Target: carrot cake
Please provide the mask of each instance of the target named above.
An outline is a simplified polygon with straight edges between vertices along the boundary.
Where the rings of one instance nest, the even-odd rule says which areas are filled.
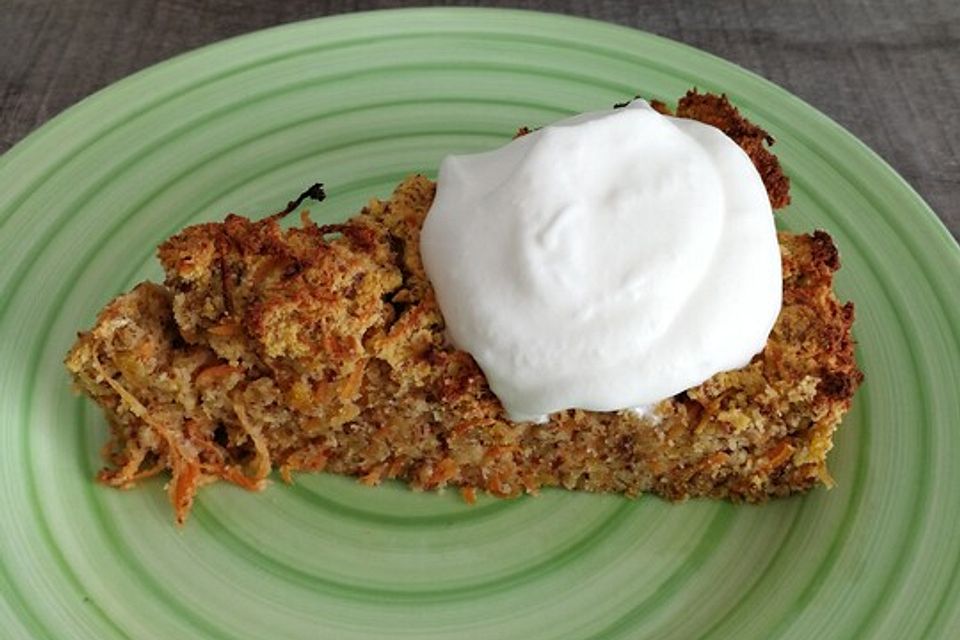
[[[107,304],[90,330],[80,333],[65,362],[78,387],[103,408],[111,429],[100,481],[124,489],[151,475],[169,474],[168,490],[177,522],[186,520],[199,486],[222,479],[252,490],[263,488],[274,468],[289,483],[295,471],[350,474],[371,485],[397,478],[420,490],[456,486],[470,503],[478,490],[505,498],[553,486],[595,492],[652,493],[674,500],[697,496],[757,502],[832,483],[825,464],[833,434],[863,377],[855,363],[852,337],[853,305],[838,303],[831,286],[839,255],[828,233],[779,233],[784,303],[764,349],[744,367],[719,374],[660,403],[651,412],[566,410],[551,414],[545,424],[510,421],[473,358],[448,343],[441,314],[419,254],[419,233],[435,194],[435,183],[419,174],[403,181],[388,200],[375,200],[343,224],[317,225],[303,212],[300,225],[286,230],[279,224],[286,211],[255,221],[231,213],[223,222],[193,225],[164,242],[157,253],[167,276],[163,284],[145,282]],[[741,116],[725,97],[691,91],[679,101],[674,114],[714,125],[741,146],[755,164],[775,210],[789,203],[789,184],[772,152],[770,135]]]

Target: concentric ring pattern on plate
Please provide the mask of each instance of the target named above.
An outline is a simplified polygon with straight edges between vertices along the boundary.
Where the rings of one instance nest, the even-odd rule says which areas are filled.
[[[940,637],[960,627],[960,465],[960,407],[957,400],[960,250],[925,205],[885,164],[843,130],[784,91],[728,63],[676,43],[616,26],[542,14],[477,10],[412,10],[340,17],[296,24],[225,42],[158,65],[99,93],[51,122],[0,159],[0,505],[0,628],[11,637],[91,638],[436,637]],[[406,173],[433,172],[444,153],[486,149],[505,141],[519,124],[541,124],[572,112],[606,106],[636,92],[671,100],[692,86],[724,92],[778,137],[777,150],[794,183],[794,203],[779,223],[790,230],[828,229],[841,248],[844,265],[836,283],[841,297],[856,300],[859,358],[868,378],[840,432],[830,461],[838,487],[756,508],[697,501],[674,507],[661,501],[548,492],[540,498],[466,506],[453,494],[416,494],[394,485],[371,490],[339,477],[310,476],[255,496],[220,485],[205,489],[186,529],[175,529],[160,481],[127,493],[93,484],[105,431],[101,415],[71,393],[60,362],[74,335],[109,298],[141,279],[159,277],[151,254],[158,241],[184,225],[234,211],[254,215],[272,210],[314,179],[326,182],[331,197],[314,212],[321,219],[344,218],[372,195],[385,195]]]

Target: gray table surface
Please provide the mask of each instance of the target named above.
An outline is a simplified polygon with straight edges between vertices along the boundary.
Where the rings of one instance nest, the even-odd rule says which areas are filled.
[[[693,1],[671,0],[522,0],[475,2],[440,2],[435,5],[465,4],[523,8],[571,14],[623,24],[683,41],[746,67],[779,84],[832,117],[884,157],[931,205],[956,238],[960,238],[960,0],[711,0]],[[133,72],[187,50],[226,38],[281,23],[345,12],[427,4],[392,0],[314,0],[0,0],[0,153],[59,112],[93,92]]]

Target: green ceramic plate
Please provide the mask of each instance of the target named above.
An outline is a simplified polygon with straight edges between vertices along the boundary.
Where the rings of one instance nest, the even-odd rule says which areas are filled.
[[[724,61],[671,41],[611,25],[542,14],[479,10],[416,10],[353,15],[291,25],[217,44],[148,69],[89,98],[37,131],[0,161],[0,636],[59,638],[602,638],[945,637],[960,630],[960,456],[959,248],[918,196],[881,160],[836,124],[781,89]],[[839,434],[830,461],[838,487],[754,508],[696,500],[683,505],[554,491],[537,498],[464,505],[456,494],[415,494],[398,484],[370,490],[340,476],[302,476],[293,488],[277,483],[259,496],[225,485],[204,489],[187,527],[176,529],[160,481],[126,493],[94,484],[105,421],[91,403],[71,395],[61,361],[74,336],[108,299],[142,279],[160,277],[152,252],[160,240],[185,225],[234,211],[254,215],[274,210],[317,178],[328,184],[330,199],[314,211],[330,219],[344,217],[412,172],[433,173],[444,153],[484,150],[506,141],[519,124],[542,124],[577,111],[607,106],[640,90],[650,96],[673,99],[692,86],[723,92],[777,137],[777,152],[793,180],[794,203],[780,221],[785,229],[828,229],[843,252],[838,294],[857,303],[858,356],[867,380]]]

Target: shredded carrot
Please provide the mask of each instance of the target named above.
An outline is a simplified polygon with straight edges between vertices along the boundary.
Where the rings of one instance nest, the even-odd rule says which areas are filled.
[[[222,463],[223,455],[223,451],[213,442],[208,438],[199,433],[199,429],[201,425],[209,427],[209,422],[202,422],[196,419],[187,419],[184,423],[184,431],[192,444],[200,449],[202,453],[206,453],[211,458]]]
[[[430,486],[440,486],[445,485],[448,481],[456,476],[458,472],[458,466],[454,460],[450,458],[443,458],[435,466],[427,484]]]
[[[226,322],[218,325],[215,325],[207,329],[207,332],[212,335],[221,337],[237,335],[241,333],[241,329],[239,325],[233,322]]]
[[[487,490],[491,493],[497,496],[503,497],[508,495],[506,491],[503,486],[499,477],[495,475],[488,479],[487,484]]]
[[[311,471],[318,472],[324,469],[328,460],[328,451],[325,449],[312,449],[297,451],[286,459],[280,467],[280,473],[285,482],[289,484],[293,483],[291,472],[295,470]]]
[[[764,466],[766,470],[770,470],[777,469],[788,461],[794,452],[794,447],[784,440],[783,440],[768,449],[763,456],[768,460]]]
[[[390,464],[387,470],[386,476],[389,478],[395,478],[399,476],[403,469],[405,465],[405,461],[401,458],[395,458]]]
[[[264,489],[264,483],[263,479],[255,478],[245,475],[236,465],[225,465],[220,468],[218,475],[222,478],[247,490],[252,491],[258,491]]]
[[[154,355],[156,347],[155,343],[149,340],[144,340],[138,344],[135,351],[138,357],[142,360],[146,360]]]
[[[699,468],[702,470],[707,470],[716,468],[722,465],[728,458],[728,454],[722,451],[718,451],[705,457],[699,464]]]
[[[216,381],[234,373],[242,373],[242,370],[238,367],[226,364],[216,364],[202,369],[196,376],[195,382],[198,387],[203,387],[208,386]]]
[[[344,399],[352,399],[359,390],[362,383],[363,378],[367,362],[366,360],[361,360],[353,371],[341,386],[340,397]]]
[[[494,445],[489,447],[485,453],[483,458],[485,463],[486,462],[497,459],[497,458],[511,456],[518,449],[516,445]]]
[[[474,418],[476,419],[465,420],[457,424],[451,431],[453,436],[459,436],[469,431],[494,424],[496,421],[491,418]]]
[[[364,475],[359,478],[360,483],[369,486],[374,486],[380,484],[382,475],[387,465],[385,463],[376,466]]]
[[[194,459],[186,462],[185,468],[174,469],[174,477],[170,485],[170,498],[174,507],[177,524],[181,525],[185,522],[190,510],[197,487],[200,474],[200,466]]]
[[[246,410],[243,404],[237,400],[238,394],[234,394],[233,399],[233,407],[239,422],[244,431],[251,439],[254,445],[256,456],[254,466],[254,480],[262,480],[268,476],[272,467],[271,458],[269,450],[264,437],[259,427],[252,424],[247,415]]]

